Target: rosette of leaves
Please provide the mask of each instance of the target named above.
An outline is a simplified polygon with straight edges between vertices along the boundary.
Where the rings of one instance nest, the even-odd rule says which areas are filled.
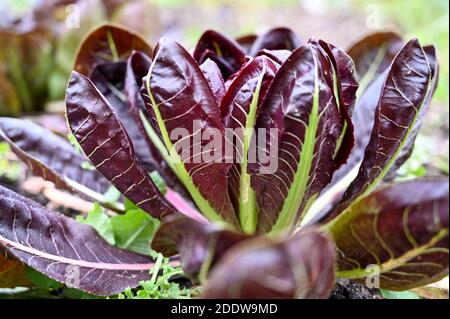
[[[178,43],[166,38],[161,39],[154,50],[138,36],[118,27],[106,25],[93,32],[82,45],[67,90],[66,103],[68,124],[79,145],[102,179],[113,185],[133,204],[163,221],[152,242],[152,248],[166,256],[179,255],[183,269],[193,280],[204,284],[203,296],[213,298],[326,298],[332,289],[335,277],[363,280],[369,276],[379,276],[381,289],[405,290],[438,280],[448,274],[448,180],[440,178],[393,183],[390,176],[408,158],[424,113],[429,104],[437,82],[438,66],[433,46],[422,47],[415,38],[405,43],[396,36],[365,39],[348,53],[322,40],[301,41],[288,29],[276,29],[256,38],[233,40],[210,30],[201,37],[192,55]],[[73,244],[70,236],[65,238],[64,231],[80,241],[83,232],[74,232],[75,223],[62,216],[54,217],[31,202],[3,189],[5,196],[2,205],[0,244],[18,259],[56,279],[61,281],[60,257],[80,259],[83,266],[97,254],[76,256],[78,249],[56,251],[58,246],[50,246],[56,235]],[[16,120],[0,119],[1,135],[36,174],[54,181],[58,188],[82,184],[78,191],[91,189],[86,181],[68,173],[80,160],[68,162],[60,151],[49,155],[37,150],[48,135],[29,132]],[[182,127],[192,140],[203,130],[214,129],[222,146],[233,149],[231,161],[223,155],[215,162],[191,160],[200,153],[182,152],[171,132]],[[263,160],[250,161],[250,151],[262,139],[266,150],[279,149],[272,159],[278,165],[271,171]],[[163,194],[148,173],[156,169],[169,186],[169,192]],[[61,225],[51,230],[48,243],[31,240],[54,223]],[[126,254],[123,269],[138,271],[143,266],[130,266],[132,256]],[[92,292],[99,288],[87,278],[80,289]],[[230,138],[224,131],[241,127],[244,133]],[[198,140],[202,151],[213,140],[212,135],[206,140]],[[85,228],[90,243],[96,247],[98,240]],[[271,139],[267,132],[276,132],[278,139]],[[108,267],[118,267],[122,261],[118,260]],[[30,258],[38,250],[42,258]],[[366,84],[358,92],[358,82]],[[53,143],[46,143],[50,154]],[[318,202],[323,209],[313,209]],[[102,293],[112,292],[103,286]],[[57,261],[57,268],[48,266]],[[262,128],[265,135],[256,134]]]

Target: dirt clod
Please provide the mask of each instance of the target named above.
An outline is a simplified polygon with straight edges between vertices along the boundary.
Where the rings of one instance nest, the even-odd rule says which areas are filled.
[[[382,296],[379,290],[374,288],[369,288],[362,284],[351,280],[339,279],[336,282],[335,289],[329,299],[382,299]]]

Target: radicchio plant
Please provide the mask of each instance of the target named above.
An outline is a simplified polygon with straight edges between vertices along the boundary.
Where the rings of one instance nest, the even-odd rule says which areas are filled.
[[[335,277],[362,280],[369,275],[379,275],[382,289],[404,290],[434,282],[448,274],[448,180],[441,178],[393,182],[396,169],[409,157],[425,111],[436,87],[438,67],[434,46],[421,46],[415,38],[406,43],[394,33],[380,33],[367,37],[346,52],[322,40],[301,41],[290,29],[278,28],[258,37],[250,36],[232,40],[214,31],[204,32],[192,54],[171,39],[163,38],[154,50],[140,37],[116,26],[105,25],[91,33],[81,46],[67,90],[66,103],[68,125],[84,153],[96,169],[87,171],[80,168],[84,157],[75,152],[66,141],[29,122],[7,118],[0,119],[0,135],[35,174],[55,183],[56,187],[68,190],[120,212],[120,202],[112,208],[101,196],[111,184],[140,208],[163,221],[152,242],[152,248],[168,256],[179,255],[185,273],[205,285],[202,296],[213,298],[326,298],[332,290]],[[46,209],[6,189],[0,188],[0,245],[21,261],[55,279],[63,282],[67,266],[74,265],[83,269],[79,289],[102,295],[116,294],[128,286],[135,287],[152,263],[151,259],[108,246],[92,229]],[[148,173],[157,170],[164,179],[169,190],[163,195]],[[174,138],[173,132],[189,132],[183,138]],[[187,148],[180,146],[182,139],[190,141]],[[206,161],[204,156],[213,154],[215,161]],[[211,132],[207,139],[199,138],[206,131]]]

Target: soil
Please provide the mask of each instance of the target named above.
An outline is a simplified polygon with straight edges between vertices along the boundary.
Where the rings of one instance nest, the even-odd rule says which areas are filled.
[[[337,279],[335,287],[330,299],[383,299],[383,298],[379,290],[374,288],[369,288],[362,284],[351,280]]]

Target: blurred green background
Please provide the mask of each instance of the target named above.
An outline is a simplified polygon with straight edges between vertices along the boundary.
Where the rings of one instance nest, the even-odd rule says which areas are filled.
[[[449,67],[449,0],[338,0],[249,0],[245,1],[229,0],[143,0],[137,2],[147,2],[151,12],[139,12],[135,18],[125,17],[126,23],[144,31],[149,38],[154,42],[165,33],[188,46],[192,46],[205,29],[212,28],[234,36],[250,33],[260,33],[272,27],[281,25],[291,27],[306,39],[312,36],[323,38],[342,47],[347,47],[363,35],[378,30],[395,30],[407,38],[416,37],[423,43],[432,43],[436,45],[440,54],[441,70],[440,85],[436,94],[437,99],[448,105]],[[29,10],[33,4],[43,0],[2,0],[0,4],[0,13],[4,7],[18,16]],[[95,8],[88,12],[92,16],[96,6],[96,1],[87,0],[88,6]],[[114,20],[114,17],[99,16],[98,21],[104,19]],[[87,19],[82,14],[81,19]]]
[[[143,34],[154,45],[163,34],[173,38],[191,49],[199,37],[206,29],[216,29],[230,36],[236,36],[252,33],[260,33],[277,26],[288,26],[306,40],[310,37],[322,38],[340,47],[345,49],[366,34],[382,30],[396,31],[408,39],[416,36],[423,44],[433,44],[437,47],[440,63],[440,81],[430,110],[424,122],[424,127],[417,144],[411,170],[416,170],[416,175],[420,175],[421,163],[432,162],[448,171],[449,111],[449,0],[263,0],[191,0],[81,0],[76,1],[80,8],[80,28],[71,29],[64,25],[64,19],[71,11],[70,7],[63,6],[59,14],[62,20],[58,31],[61,35],[55,46],[56,52],[48,62],[52,65],[48,81],[49,100],[59,100],[63,98],[68,75],[71,70],[76,49],[84,34],[103,21],[107,20],[122,24]],[[51,0],[0,0],[0,15],[4,12],[17,17],[23,16],[35,4],[45,5]],[[32,76],[37,77],[42,75],[42,69],[38,69]],[[108,9],[111,5],[116,5],[112,11]],[[0,79],[1,77],[1,62],[0,58]],[[0,19],[0,30],[3,23]]]

